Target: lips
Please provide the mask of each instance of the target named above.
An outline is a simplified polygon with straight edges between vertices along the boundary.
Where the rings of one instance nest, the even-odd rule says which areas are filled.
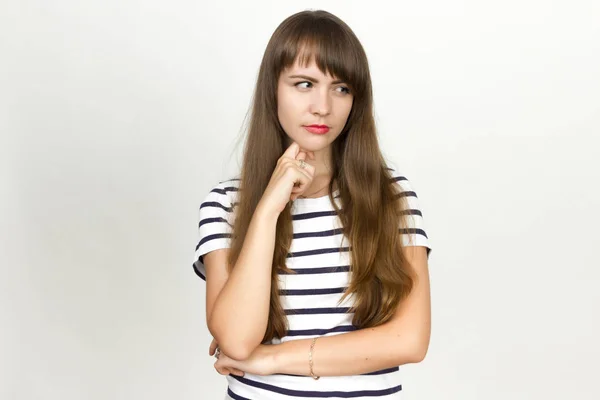
[[[314,134],[325,134],[329,131],[329,127],[326,125],[318,125],[314,124],[312,125],[304,126],[305,129],[310,132]]]

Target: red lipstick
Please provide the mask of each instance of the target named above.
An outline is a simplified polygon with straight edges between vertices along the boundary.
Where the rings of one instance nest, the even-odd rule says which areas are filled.
[[[305,129],[310,132],[314,134],[321,134],[319,135],[325,134],[329,131],[329,127],[326,125],[320,125],[314,124],[312,125],[304,126]]]

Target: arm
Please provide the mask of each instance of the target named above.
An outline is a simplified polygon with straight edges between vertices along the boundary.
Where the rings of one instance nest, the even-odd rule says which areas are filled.
[[[215,251],[207,254],[205,258],[207,277],[207,324],[209,330],[223,351],[233,358],[239,360],[247,358],[253,349],[261,343],[267,326],[269,310],[271,286],[271,273],[276,229],[277,215],[264,211],[259,205],[252,219],[239,257],[230,275],[226,274],[226,265],[227,255],[226,251]]]
[[[422,246],[409,246],[404,249],[404,254],[415,269],[417,277],[413,291],[399,306],[393,318],[386,323],[379,326],[331,336],[320,337],[316,342],[313,353],[313,372],[319,376],[338,376],[368,373],[409,363],[416,363],[424,360],[429,344],[431,327],[430,290],[426,248]],[[309,376],[308,353],[312,339],[301,339],[270,346],[275,364],[276,373],[283,373]]]

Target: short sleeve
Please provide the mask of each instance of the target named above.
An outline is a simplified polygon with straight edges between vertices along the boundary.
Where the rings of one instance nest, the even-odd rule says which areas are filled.
[[[232,215],[233,193],[237,193],[238,188],[235,180],[221,182],[213,188],[203,200],[198,211],[198,233],[193,265],[194,271],[201,279],[206,280],[206,273],[203,256],[209,252],[215,250],[230,247],[233,220]]]
[[[400,196],[407,199],[408,209],[404,211],[407,215],[406,226],[400,226],[399,229],[402,236],[402,241],[404,246],[423,246],[427,248],[428,259],[431,251],[431,245],[430,240],[426,231],[426,226],[418,196],[413,187],[412,183],[403,175],[398,172],[394,166],[390,170],[394,183],[399,185]]]

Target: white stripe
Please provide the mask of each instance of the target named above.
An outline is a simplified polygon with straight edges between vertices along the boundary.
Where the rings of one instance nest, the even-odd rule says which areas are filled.
[[[341,391],[346,392],[357,391],[384,390],[401,384],[400,371],[379,375],[370,375],[322,377],[317,381],[307,376],[298,377],[282,375],[258,376],[246,373],[246,379],[292,390],[309,391]],[[350,252],[339,252],[340,246],[349,247],[348,240],[339,234],[334,236],[318,237],[296,237],[292,241],[289,253],[295,253],[320,249],[336,249],[330,253],[291,257],[286,258],[287,266],[292,269],[321,268],[346,266],[350,264]],[[279,276],[281,290],[297,291],[320,289],[345,288],[350,285],[350,272],[329,272],[327,273],[295,274],[283,274]],[[286,315],[289,329],[295,331],[322,329],[330,329],[342,326],[352,326],[353,313],[338,313],[298,314]],[[281,305],[287,310],[352,307],[354,295],[349,296],[343,303],[338,304],[343,293],[313,295],[300,295],[296,294],[280,295]],[[267,390],[246,385],[227,375],[227,380],[231,390],[238,395],[250,399],[273,400],[288,400],[302,397],[280,394]],[[326,216],[317,218],[292,220],[293,230],[296,235],[310,232],[322,232],[340,228],[338,216]],[[292,213],[296,215],[312,212],[333,211],[328,199],[321,198],[294,203]],[[198,230],[198,241],[211,235],[231,232],[231,228],[225,223],[207,223]],[[238,199],[238,191],[228,191],[223,195],[211,191],[202,202],[214,201],[228,208]],[[209,218],[225,218],[234,223],[235,213],[228,213],[220,207],[202,207],[199,212],[199,220]],[[194,261],[200,256],[219,248],[227,248],[230,244],[230,238],[218,238],[206,242],[195,252]],[[429,239],[421,233],[406,233],[401,236],[404,245],[430,246]],[[408,228],[425,230],[425,223],[422,215],[408,215]],[[272,344],[311,338],[315,335],[308,334],[300,336],[287,336],[282,339],[273,339]],[[401,391],[387,396],[364,396],[359,399],[398,399],[403,397]],[[418,197],[406,196],[409,209],[420,210]],[[396,182],[402,191],[414,191],[409,181],[401,180]],[[239,180],[218,184],[214,188],[239,187]],[[326,399],[331,400],[332,397],[306,397],[310,400]],[[332,332],[323,336],[336,336],[347,332]],[[317,341],[315,359],[318,363],[319,346]],[[394,177],[402,176],[395,171],[391,171]],[[198,269],[204,273],[203,265],[199,265]],[[399,223],[398,227],[404,227]]]

